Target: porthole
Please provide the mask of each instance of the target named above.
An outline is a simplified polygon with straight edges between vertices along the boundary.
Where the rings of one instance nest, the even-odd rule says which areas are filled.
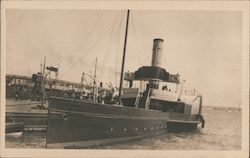
[[[63,114],[63,119],[66,120],[67,120],[67,115],[65,114]]]

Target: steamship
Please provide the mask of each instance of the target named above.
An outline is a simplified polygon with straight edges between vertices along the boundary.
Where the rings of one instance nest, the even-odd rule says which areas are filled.
[[[151,66],[143,66],[133,73],[124,73],[124,64],[126,48],[127,34],[129,19],[129,11],[128,9],[126,26],[122,68],[119,92],[119,100],[118,104],[99,103],[94,101],[89,101],[56,97],[51,96],[49,100],[47,135],[47,139],[46,144],[47,148],[87,148],[110,143],[126,141],[164,133],[170,130],[181,129],[185,129],[189,130],[198,128],[200,124],[204,128],[204,119],[202,116],[202,96],[195,91],[189,92],[183,90],[182,83],[178,74],[171,74],[163,68],[161,58],[163,49],[162,48],[164,40],[158,38],[153,40],[153,49]],[[144,88],[134,88],[133,82],[140,82]],[[123,80],[130,82],[128,88],[122,88]],[[174,84],[176,88],[170,90],[169,85]]]

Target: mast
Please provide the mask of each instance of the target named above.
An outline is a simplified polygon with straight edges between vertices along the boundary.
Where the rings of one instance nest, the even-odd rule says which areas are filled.
[[[130,10],[128,10],[127,13],[127,19],[126,23],[125,36],[124,45],[123,54],[122,63],[121,72],[120,79],[119,94],[119,105],[121,102],[121,97],[122,89],[124,74],[124,70],[125,58],[126,52],[127,36],[128,30],[129,18],[129,14]]]

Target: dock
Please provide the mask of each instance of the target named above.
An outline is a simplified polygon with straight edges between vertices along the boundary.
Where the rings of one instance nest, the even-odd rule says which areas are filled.
[[[17,130],[37,130],[41,131],[42,130],[46,130],[47,122],[47,116],[48,112],[46,109],[42,109],[38,108],[39,102],[30,101],[24,100],[17,100],[19,101],[13,100],[7,100],[6,103],[6,133],[9,132]]]

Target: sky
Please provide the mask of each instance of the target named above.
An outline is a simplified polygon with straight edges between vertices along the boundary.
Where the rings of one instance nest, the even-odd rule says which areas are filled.
[[[141,66],[150,65],[152,56],[153,38],[161,38],[164,40],[163,51],[163,66],[169,73],[179,73],[185,81],[184,86],[188,88],[195,88],[203,95],[204,105],[219,106],[239,106],[241,94],[242,42],[242,13],[239,11],[173,11],[141,10],[131,10],[129,25],[125,70],[132,72],[136,70]],[[7,44],[6,51],[6,73],[31,76],[34,73],[40,71],[40,66],[46,55],[46,64],[59,67],[59,79],[71,81],[80,82],[82,72],[94,75],[95,60],[97,57],[97,77],[99,81],[105,82],[112,82],[113,85],[119,85],[119,76],[123,47],[125,30],[126,10],[60,10],[32,9],[28,10],[16,9],[8,9],[6,15],[6,40]]]

